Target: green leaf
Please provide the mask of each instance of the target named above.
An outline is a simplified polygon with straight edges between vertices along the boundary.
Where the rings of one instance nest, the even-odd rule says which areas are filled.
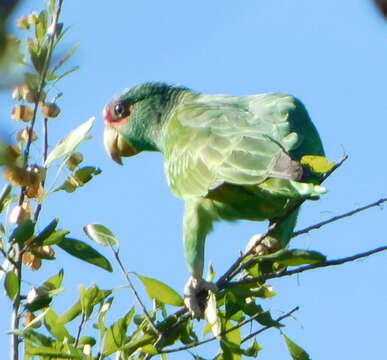
[[[65,71],[61,74],[57,76],[57,78],[55,82],[57,82],[64,78],[66,76],[73,72],[74,72],[80,69],[80,67],[78,66],[74,66],[69,69]]]
[[[102,255],[97,251],[87,244],[79,240],[74,239],[65,237],[58,245],[59,247],[71,255],[79,259],[97,266],[110,272],[112,272],[112,267],[109,261]]]
[[[44,356],[44,359],[50,358],[51,359],[84,359],[84,356],[75,354],[67,354],[63,351],[55,349],[56,348],[48,347],[41,346],[39,347],[29,347],[28,350],[27,355],[32,356]]]
[[[39,15],[37,22],[35,25],[35,35],[37,40],[40,46],[44,41],[46,32],[47,32],[48,16],[48,14],[46,10],[42,10]]]
[[[15,228],[10,237],[10,241],[12,242],[16,242],[20,244],[23,244],[33,236],[35,228],[35,222],[34,222],[30,219],[26,219]]]
[[[7,144],[0,142],[0,166],[9,165],[14,166],[19,158],[20,158],[20,153],[17,151],[12,147]]]
[[[99,175],[102,171],[99,169],[94,167],[86,166],[75,171],[73,175],[68,176],[64,183],[53,191],[58,191],[63,190],[70,193],[74,192],[78,188],[83,186],[91,180],[94,176]]]
[[[8,271],[6,275],[4,284],[6,292],[11,301],[14,301],[19,293],[20,287],[19,279],[18,278],[17,274],[13,271]]]
[[[94,346],[97,342],[94,337],[88,336],[84,336],[82,337],[81,337],[78,343],[78,346],[87,345]]]
[[[63,240],[70,232],[66,230],[59,230],[57,231],[56,231],[43,241],[42,245],[56,245],[62,242]]]
[[[219,320],[218,314],[215,294],[211,291],[209,289],[208,293],[209,293],[207,301],[207,303],[204,314],[207,321],[211,326],[211,330],[214,335],[214,336],[219,337],[222,330],[221,325],[220,318]]]
[[[18,330],[14,332],[14,333],[26,339],[39,346],[46,346],[48,347],[52,346],[53,340],[53,339],[34,330],[27,328],[28,329]]]
[[[154,335],[146,334],[144,336],[139,339],[137,339],[128,343],[123,346],[123,350],[124,350],[126,355],[128,356],[130,355],[138,349],[147,345],[155,342],[155,340],[156,340]]]
[[[331,171],[335,164],[329,161],[326,157],[322,156],[314,155],[304,155],[301,159],[300,161],[301,165],[308,167],[311,172],[317,175],[321,175],[330,171]]]
[[[57,339],[60,341],[64,341],[66,339],[72,343],[75,339],[70,335],[63,323],[59,322],[58,319],[59,318],[55,312],[52,308],[49,308],[44,318],[44,322],[45,326],[50,333]]]
[[[258,356],[259,350],[260,352],[263,348],[257,343],[255,339],[254,340],[250,347],[244,350],[243,353],[246,356],[255,358]]]
[[[62,268],[57,274],[51,277],[42,284],[42,287],[46,289],[48,291],[56,290],[60,288],[63,280],[64,272]]]
[[[162,303],[171,305],[176,306],[183,306],[184,302],[182,297],[174,290],[164,283],[158,280],[136,274],[138,278],[142,281],[147,293],[150,298],[158,300]]]
[[[59,60],[52,70],[54,73],[73,55],[76,52],[80,45],[78,44],[76,44],[67,51]]]
[[[34,244],[38,245],[42,245],[44,240],[46,240],[55,230],[59,222],[59,218],[55,218],[35,237]]]
[[[101,307],[98,314],[98,319],[97,326],[100,331],[100,337],[103,338],[105,334],[106,329],[105,322],[105,318],[107,313],[110,309],[114,298],[112,297],[111,297],[101,304]],[[135,309],[133,308],[132,308],[133,310]]]
[[[228,358],[233,360],[237,360],[242,359],[241,354],[242,351],[241,346],[241,339],[240,328],[236,328],[235,330],[230,331],[225,334],[222,340],[221,345],[222,346],[222,341],[226,340],[228,344],[232,344],[233,346],[232,347],[228,346],[227,349],[229,353],[230,356]],[[231,321],[227,321],[225,325],[225,330],[227,330],[231,329],[234,325]],[[225,353],[225,348],[222,347],[223,350]]]
[[[88,120],[69,133],[62,141],[58,143],[50,153],[47,158],[44,165],[47,167],[54,161],[73,152],[81,142],[85,140],[87,136],[93,125],[95,118],[93,117]]]
[[[264,326],[271,327],[281,327],[282,325],[277,321],[272,318],[270,311],[265,311],[263,312],[257,316],[256,321],[262,325]]]
[[[213,267],[211,263],[210,263],[208,268],[206,280],[209,282],[213,282],[215,280],[216,276],[216,272],[215,272]]]
[[[284,334],[284,338],[290,354],[293,360],[310,360],[310,357],[307,352],[298,345],[295,343],[288,337]]]
[[[134,313],[133,308],[123,317],[119,319],[107,330],[105,339],[104,343],[103,352],[104,356],[107,356],[119,350],[121,350],[128,340],[126,334],[127,328]]]
[[[316,251],[301,250],[295,249],[291,250],[283,249],[271,254],[260,257],[260,259],[265,260],[269,260],[277,263],[284,266],[298,266],[308,264],[315,264],[327,261],[326,260],[326,256]]]
[[[270,285],[262,284],[264,285],[258,286],[260,287],[256,289],[252,289],[252,292],[253,296],[262,298],[267,299],[274,297],[276,294],[273,290],[272,286]]]
[[[99,224],[90,224],[83,227],[84,231],[89,238],[93,241],[101,245],[106,246],[118,246],[119,242],[118,241],[114,235],[108,228],[103,225]]]
[[[82,312],[86,317],[87,320],[90,317],[93,311],[95,306],[103,302],[107,297],[111,295],[112,290],[105,290],[99,289],[95,284],[88,288],[83,287],[85,286],[80,286],[80,301]]]
[[[69,322],[73,320],[77,317],[82,313],[82,309],[80,301],[78,300],[75,304],[62,315],[58,317],[58,322],[65,323]]]
[[[12,187],[10,184],[6,184],[2,189],[1,193],[0,194],[0,213],[1,213],[8,202],[11,196]],[[0,161],[1,163],[1,159]]]
[[[30,89],[38,89],[40,84],[40,75],[36,73],[30,73],[26,72],[24,75],[25,81]]]

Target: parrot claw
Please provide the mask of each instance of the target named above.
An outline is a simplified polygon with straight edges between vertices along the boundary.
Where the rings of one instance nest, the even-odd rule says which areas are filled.
[[[281,247],[279,244],[278,240],[269,236],[264,238],[265,239],[261,240],[262,236],[263,235],[258,233],[252,236],[247,244],[246,248],[245,249],[245,253],[252,253],[256,255],[261,256],[269,254],[279,250]]]
[[[216,285],[201,278],[198,278],[191,276],[188,280],[184,288],[184,302],[187,308],[191,314],[193,318],[200,319],[204,319],[204,312],[206,305],[207,297],[209,289],[214,292],[218,290]]]

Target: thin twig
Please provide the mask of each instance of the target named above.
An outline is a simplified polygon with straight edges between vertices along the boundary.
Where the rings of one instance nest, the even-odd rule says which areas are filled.
[[[43,152],[42,163],[45,164],[48,154],[48,119],[46,116],[43,121]],[[42,208],[42,204],[43,203],[39,202],[35,211],[34,217],[35,223],[38,219],[39,215]],[[43,189],[44,189],[46,177],[46,168],[44,165],[43,169],[43,177],[41,180],[41,185]]]
[[[20,292],[20,288],[22,273],[22,256],[19,250],[19,244],[15,244],[14,246],[16,258],[15,265],[15,270],[18,282],[18,291],[13,301],[12,307],[11,322],[11,328],[12,332],[11,337],[11,360],[19,360],[19,345],[20,341],[19,336],[13,332],[19,328],[19,310],[21,302]]]
[[[292,236],[293,238],[309,232],[312,230],[318,229],[328,224],[342,219],[346,217],[349,217],[353,215],[373,207],[379,206],[383,203],[387,201],[387,198],[382,198],[374,202],[364,206],[342,214],[332,217],[331,218],[305,228],[294,232]]]
[[[271,328],[272,326],[265,326],[257,331],[245,337],[241,342],[242,343],[243,343],[248,340]],[[299,308],[298,306],[296,307],[287,313],[279,317],[274,321],[279,322],[284,319],[291,316],[293,313],[299,310]]]
[[[132,282],[129,277],[127,272],[124,267],[119,256],[119,254],[117,250],[111,245],[110,246],[113,252],[115,258],[131,290],[137,301],[141,307],[148,322],[155,334],[160,337],[161,335],[160,331],[157,329],[152,320],[145,306],[137,292]]]
[[[221,332],[218,337],[214,336],[208,339],[201,341],[196,341],[184,346],[179,347],[171,349],[167,349],[160,352],[160,354],[165,353],[170,353],[182,351],[187,350],[191,348],[199,346],[218,339],[222,336],[239,328],[253,321],[261,315],[261,311],[253,316],[230,328],[226,330]],[[278,322],[292,315],[295,311],[299,310],[299,307],[296,307],[284,315],[283,315],[274,321]],[[260,333],[274,326],[266,326],[257,332]],[[242,342],[246,340],[243,338]]]
[[[28,164],[29,156],[33,137],[33,132],[36,121],[36,117],[40,99],[41,99],[43,91],[46,85],[46,79],[48,72],[54,48],[56,31],[59,18],[60,14],[62,8],[63,0],[58,0],[58,4],[57,9],[53,16],[52,23],[50,26],[49,40],[46,60],[42,69],[41,76],[36,99],[34,104],[33,113],[31,124],[28,129],[28,137],[25,149],[23,156],[23,162],[25,168]],[[25,194],[25,187],[23,187],[20,194],[19,205],[23,205]]]
[[[12,258],[9,254],[4,251],[4,249],[0,248],[0,251],[1,253],[4,257],[10,263],[16,268],[17,266],[17,264],[15,260],[13,259]]]
[[[377,248],[350,256],[342,258],[331,260],[326,261],[321,263],[302,266],[295,269],[283,271],[277,273],[273,273],[267,274],[257,277],[252,278],[248,278],[233,282],[228,282],[227,287],[236,286],[243,284],[256,283],[261,283],[267,280],[276,278],[280,278],[297,274],[314,269],[332,266],[339,265],[350,262],[373,255],[374,254],[385,251],[387,250],[387,246],[382,246]]]
[[[81,321],[78,328],[76,339],[74,346],[75,347],[77,347],[79,342],[80,336],[85,323],[86,318],[84,313],[83,315],[82,313]]]

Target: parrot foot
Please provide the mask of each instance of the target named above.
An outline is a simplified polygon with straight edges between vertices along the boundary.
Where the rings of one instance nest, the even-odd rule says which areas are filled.
[[[200,319],[204,319],[204,311],[206,306],[207,296],[209,290],[216,292],[218,287],[213,283],[197,277],[191,276],[188,280],[184,288],[184,302],[186,306],[191,314],[193,318]]]
[[[245,249],[245,253],[251,252],[259,256],[261,256],[269,254],[277,251],[281,249],[281,247],[278,241],[274,238],[269,236],[261,240],[262,236],[262,234],[254,234],[250,239]]]

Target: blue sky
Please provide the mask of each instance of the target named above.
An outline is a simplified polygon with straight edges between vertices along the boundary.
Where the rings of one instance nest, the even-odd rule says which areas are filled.
[[[71,230],[73,236],[85,240],[82,227],[89,223],[98,222],[107,225],[121,241],[121,255],[128,269],[166,282],[180,291],[188,276],[183,259],[181,239],[182,201],[173,197],[166,184],[160,153],[149,153],[125,160],[125,166],[121,167],[110,161],[103,149],[101,110],[113,95],[125,88],[146,81],[164,81],[183,85],[202,92],[242,95],[266,92],[285,92],[297,96],[304,102],[323,140],[328,158],[336,161],[346,152],[350,160],[327,181],[329,193],[317,202],[310,202],[303,207],[298,224],[300,228],[386,196],[387,174],[385,164],[387,121],[386,93],[387,25],[376,11],[370,0],[328,0],[324,1],[294,0],[197,1],[193,2],[173,1],[65,1],[61,20],[73,27],[65,41],[68,46],[78,42],[81,47],[71,62],[82,69],[60,82],[57,90],[65,93],[60,102],[62,115],[50,123],[51,145],[92,115],[98,116],[92,133],[93,139],[81,146],[87,164],[100,167],[103,171],[90,185],[73,194],[57,193],[47,199],[41,218],[41,228],[55,217],[60,217],[62,228]],[[384,358],[385,348],[387,291],[385,285],[387,254],[380,255],[335,268],[324,269],[270,282],[279,296],[261,304],[278,316],[296,306],[301,306],[295,320],[287,320],[286,334],[306,348],[313,358]],[[376,208],[294,240],[292,247],[319,250],[332,259],[387,244],[385,232],[386,213]],[[59,312],[75,301],[78,284],[90,285],[94,280],[102,288],[123,285],[124,281],[118,270],[110,274],[66,256],[58,250],[56,263],[44,265],[43,272],[25,272],[29,283],[37,284],[64,266],[66,293],[58,298],[57,307]],[[207,241],[206,258],[212,261],[218,274],[223,273],[253,234],[264,230],[265,223],[241,222],[233,225],[220,223]],[[257,338],[264,348],[260,359],[289,359],[288,353],[279,335],[274,329]],[[122,314],[134,303],[129,294],[121,291],[115,304],[116,314]],[[12,102],[7,94],[1,96],[0,116],[4,125],[8,121]],[[20,6],[15,17],[41,8],[42,2],[34,1]],[[0,348],[7,346],[7,319],[3,318],[0,325]],[[206,356],[215,355],[215,346],[207,346],[201,353]],[[9,305],[6,299],[0,297],[0,307],[8,313]],[[12,126],[4,126],[7,132],[15,131]]]

